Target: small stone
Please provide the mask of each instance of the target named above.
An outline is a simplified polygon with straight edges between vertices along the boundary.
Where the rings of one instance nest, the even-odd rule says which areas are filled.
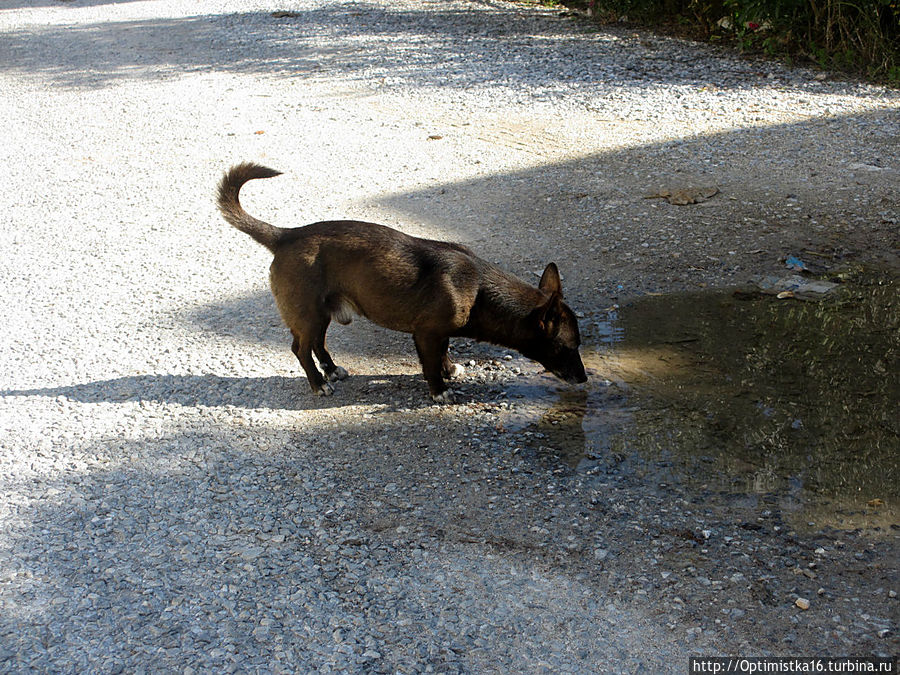
[[[249,546],[242,549],[239,554],[244,560],[254,560],[258,558],[263,554],[264,550],[260,547],[253,546]]]
[[[794,604],[802,610],[808,610],[810,606],[809,600],[802,598],[797,598]]]

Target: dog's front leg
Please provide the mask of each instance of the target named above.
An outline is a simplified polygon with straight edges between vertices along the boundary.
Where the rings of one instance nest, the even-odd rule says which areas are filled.
[[[447,386],[443,378],[444,360],[446,356],[447,344],[447,338],[430,334],[416,333],[413,335],[416,348],[422,367],[424,376],[428,385],[432,399],[438,403],[454,403],[454,393]]]
[[[465,371],[464,367],[462,365],[452,362],[448,354],[449,344],[449,338],[445,338],[442,342],[442,377],[449,380],[463,375]]]
[[[442,360],[442,374],[443,378],[448,380],[460,377],[465,374],[465,368],[460,364],[455,363],[451,361],[447,352],[447,348],[445,345]]]

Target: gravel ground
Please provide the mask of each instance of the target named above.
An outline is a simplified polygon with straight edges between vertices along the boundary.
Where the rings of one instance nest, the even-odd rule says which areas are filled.
[[[639,294],[724,286],[782,270],[785,254],[812,249],[834,261],[897,265],[900,155],[899,93],[619,27],[596,27],[545,8],[490,2],[361,2],[16,0],[0,8],[0,105],[4,120],[0,286],[5,314],[0,367],[0,672],[115,672],[582,673],[685,672],[689,654],[897,654],[897,529],[796,528],[790,495],[725,495],[666,480],[663,462],[563,461],[557,443],[533,425],[572,394],[600,406],[611,392],[600,372],[576,394],[552,383],[533,363],[487,346],[459,343],[456,354],[469,365],[459,406],[430,406],[409,338],[358,321],[330,332],[333,354],[352,374],[328,400],[311,397],[267,290],[268,252],[224,224],[213,209],[214,183],[231,162],[256,159],[286,174],[246,186],[244,202],[252,213],[283,226],[340,216],[376,220],[411,233],[461,241],[532,281],[549,259],[560,263],[570,304],[592,324],[611,304]],[[648,194],[712,184],[721,191],[704,203],[678,207]]]

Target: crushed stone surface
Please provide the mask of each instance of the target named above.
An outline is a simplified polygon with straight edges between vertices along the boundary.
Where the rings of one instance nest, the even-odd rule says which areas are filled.
[[[466,366],[458,405],[431,406],[410,338],[360,321],[329,331],[331,352],[352,374],[329,399],[310,395],[267,288],[268,252],[220,220],[213,201],[216,182],[229,164],[254,159],[285,174],[247,185],[241,197],[251,214],[283,226],[343,217],[380,222],[416,235],[459,241],[533,283],[551,259],[562,268],[567,301],[588,322],[627,296],[726,286],[783,270],[783,256],[812,249],[840,260],[896,265],[900,208],[900,93],[622,27],[593,25],[545,7],[488,1],[137,0],[130,2],[19,0],[0,6],[0,110],[5,123],[0,152],[0,284],[4,325],[0,349],[0,672],[463,673],[681,673],[692,655],[873,655],[898,653],[897,532],[795,528],[788,497],[721,495],[662,478],[664,464],[566,462],[534,425],[551,404],[529,391],[566,395],[537,365],[497,347],[461,342],[452,349]],[[701,202],[677,206],[652,195],[717,188]],[[588,391],[609,386],[594,372]]]

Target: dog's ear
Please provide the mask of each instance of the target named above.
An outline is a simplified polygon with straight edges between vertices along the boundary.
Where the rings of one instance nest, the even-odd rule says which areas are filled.
[[[562,296],[557,292],[552,292],[549,298],[541,305],[536,308],[533,313],[537,321],[539,330],[549,335],[553,334],[559,324],[562,312],[561,308]]]
[[[539,284],[539,289],[548,293],[557,293],[562,295],[561,281],[558,269],[555,263],[551,262],[546,267],[541,277]]]

